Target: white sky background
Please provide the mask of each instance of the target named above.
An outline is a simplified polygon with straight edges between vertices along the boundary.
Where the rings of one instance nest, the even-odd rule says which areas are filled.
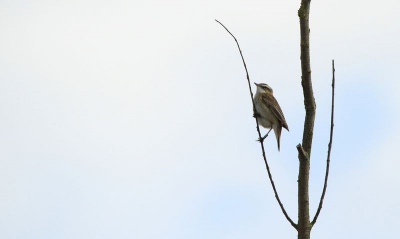
[[[5,239],[24,238],[166,238],[296,238],[296,233],[281,213],[270,186],[258,143],[245,74],[237,48],[232,38],[214,19],[222,21],[239,40],[253,81],[267,83],[274,88],[274,93],[284,111],[291,132],[283,131],[279,153],[274,136],[266,139],[267,154],[277,188],[290,217],[297,222],[297,152],[295,146],[301,141],[304,110],[300,79],[299,26],[297,12],[301,1],[190,1],[89,1],[13,1],[0,2],[0,237]],[[400,48],[399,1],[312,1],[311,16],[311,56],[317,111],[311,168],[310,188],[311,216],[315,213],[322,188],[329,132],[331,60],[335,59],[337,72],[335,131],[329,184],[324,207],[312,234],[312,238],[398,238],[398,226],[400,222],[399,130],[396,126],[400,118],[398,103],[400,86],[398,75]]]

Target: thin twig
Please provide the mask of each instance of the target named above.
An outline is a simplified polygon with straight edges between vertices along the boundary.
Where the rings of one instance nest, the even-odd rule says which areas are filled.
[[[262,152],[262,153],[266,167],[271,184],[273,188],[274,193],[279,205],[280,205],[282,211],[286,218],[295,229],[297,230],[297,226],[292,220],[287,213],[280,199],[278,194],[273,180],[270,171],[269,165],[268,165],[265,153],[264,145],[262,140],[260,140]],[[233,37],[236,43],[240,53],[246,73],[246,75],[250,92],[250,94],[253,106],[253,112],[256,113],[252,90],[251,87],[249,76],[246,64],[241,50],[238,42],[234,35],[220,22],[218,20],[214,20],[217,22],[223,27],[224,27],[227,32]],[[259,128],[259,124],[257,118],[258,117],[255,117],[256,121],[256,126],[259,137],[259,139],[261,139],[261,133]]]
[[[332,141],[334,124],[334,100],[335,80],[335,73],[334,60],[332,60],[332,76],[333,74],[332,81],[332,96],[331,115],[331,119],[330,136],[330,140],[328,146],[328,150],[326,166],[326,171],[323,190],[320,200],[318,208],[316,214],[313,219],[311,223],[311,227],[312,225],[313,227],[316,222],[322,208],[324,198],[326,191],[328,179],[330,162],[330,157],[332,145]]]

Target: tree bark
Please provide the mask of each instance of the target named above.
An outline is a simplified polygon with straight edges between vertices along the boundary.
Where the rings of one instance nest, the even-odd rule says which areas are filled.
[[[310,54],[309,34],[310,32],[309,26],[310,0],[302,0],[301,5],[298,11],[298,14],[300,22],[301,42],[300,41],[301,49],[301,60],[302,80],[302,84],[306,114],[305,118],[302,144],[297,146],[299,153],[299,165],[298,188],[298,239],[309,239],[310,237],[311,226],[309,212],[309,181],[310,161],[315,115],[316,106],[313,91],[311,77]]]

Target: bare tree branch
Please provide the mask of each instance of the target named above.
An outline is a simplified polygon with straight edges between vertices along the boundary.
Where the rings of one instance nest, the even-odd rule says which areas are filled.
[[[289,216],[286,211],[280,199],[278,194],[273,180],[270,171],[269,165],[268,165],[265,153],[264,145],[262,140],[260,140],[261,145],[262,153],[266,167],[271,184],[275,195],[275,197],[278,202],[284,215],[291,225],[297,230],[297,226]],[[246,75],[250,92],[250,94],[253,106],[253,110],[254,114],[256,112],[255,107],[251,85],[247,68],[243,55],[238,42],[234,35],[220,22],[218,20],[214,20],[217,22],[223,27],[224,27],[227,32],[233,37],[236,43],[240,53],[246,73]],[[260,139],[262,138],[259,127],[259,123],[258,122],[257,117],[255,117],[256,121],[256,126],[258,134]]]
[[[326,172],[325,177],[323,190],[317,211],[311,223],[311,227],[312,225],[313,227],[316,222],[322,208],[323,202],[325,195],[327,187],[329,173],[330,161],[330,157],[332,145],[333,132],[334,124],[334,101],[335,81],[335,73],[334,60],[332,60],[332,76],[333,74],[332,81],[332,94],[331,115],[331,119],[330,136],[330,140],[328,146],[328,150],[326,168]]]
[[[302,160],[307,160],[308,157],[306,152],[304,150],[301,144],[298,144],[296,147],[298,151],[299,155],[299,159]]]
[[[311,0],[301,0],[301,5],[298,11],[298,15],[300,23],[300,30],[301,62],[302,80],[301,82],[303,90],[305,111],[306,111],[302,141],[301,146],[305,153],[306,154],[299,154],[299,165],[298,188],[298,239],[309,239],[311,227],[309,212],[309,184],[310,162],[315,117],[316,107],[311,78],[310,51],[310,35],[309,20]],[[301,157],[304,155],[308,157]]]

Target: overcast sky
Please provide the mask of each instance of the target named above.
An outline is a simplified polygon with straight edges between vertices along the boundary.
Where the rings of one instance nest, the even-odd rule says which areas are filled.
[[[1,0],[0,8],[0,239],[68,239],[135,238],[139,239],[270,238],[296,238],[296,232],[285,219],[274,197],[261,154],[244,69],[235,43],[231,37],[214,19],[223,22],[240,42],[252,81],[269,83],[285,114],[290,130],[282,133],[280,153],[273,135],[265,140],[266,153],[279,194],[291,218],[297,222],[297,187],[298,165],[296,145],[301,142],[304,117],[304,109],[301,83],[298,9],[301,0],[170,1],[78,0]],[[317,223],[311,233],[312,238],[335,238],[396,239],[400,225],[399,122],[400,118],[399,95],[400,38],[399,1],[326,0],[312,1],[310,21],[311,35],[311,66],[317,109],[311,165],[310,190],[310,214],[314,216],[322,189],[329,136],[331,77],[331,60],[336,59],[336,100],[335,127],[329,183],[324,206]]]

